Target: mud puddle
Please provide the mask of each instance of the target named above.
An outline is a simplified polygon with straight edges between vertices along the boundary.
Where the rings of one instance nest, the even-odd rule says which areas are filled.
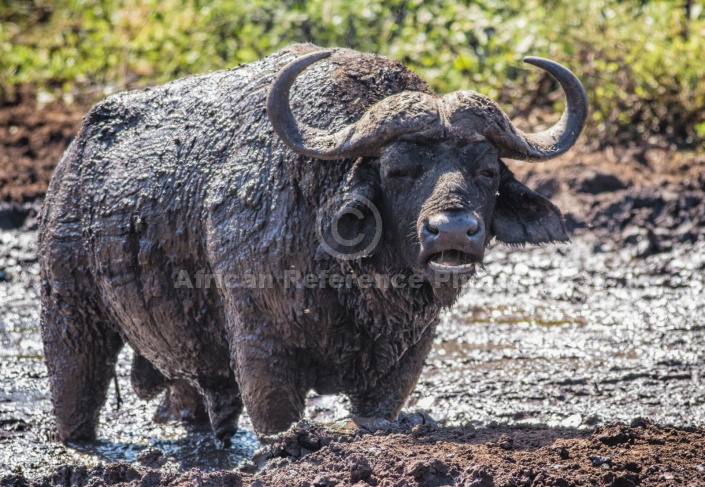
[[[424,410],[448,428],[464,427],[493,428],[497,422],[518,425],[546,424],[554,431],[570,430],[575,438],[593,426],[647,417],[656,423],[680,426],[705,425],[705,242],[675,245],[668,251],[642,258],[635,257],[637,246],[617,247],[586,233],[567,245],[515,249],[497,246],[489,250],[485,268],[453,309],[445,315],[422,378],[407,405],[406,410]],[[235,468],[252,455],[259,445],[246,417],[241,422],[243,428],[229,449],[221,449],[207,431],[190,431],[180,424],[159,425],[151,421],[158,401],[142,402],[132,393],[129,383],[130,350],[122,351],[118,367],[118,383],[122,401],[119,409],[113,385],[101,418],[98,443],[64,446],[52,441],[48,385],[38,325],[38,283],[34,231],[8,230],[0,232],[0,477],[21,472],[29,479],[49,475],[56,467],[67,464],[98,468],[103,464],[121,460],[175,475],[195,467],[204,472]],[[316,421],[338,421],[348,413],[345,398],[309,396],[307,418]]]

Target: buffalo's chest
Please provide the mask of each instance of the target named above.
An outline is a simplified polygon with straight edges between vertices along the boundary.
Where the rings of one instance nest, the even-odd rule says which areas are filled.
[[[391,327],[376,335],[372,333],[366,327],[350,322],[331,327],[327,349],[318,352],[319,359],[310,361],[314,373],[313,388],[320,393],[331,393],[361,391],[373,388],[383,378],[390,374],[404,357],[419,341],[429,327],[435,328],[437,319],[419,319],[410,321],[404,326]]]

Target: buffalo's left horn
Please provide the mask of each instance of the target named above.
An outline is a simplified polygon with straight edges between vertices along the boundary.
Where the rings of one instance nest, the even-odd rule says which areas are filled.
[[[559,121],[552,127],[544,131],[531,134],[526,134],[509,123],[509,133],[493,133],[485,132],[485,136],[496,144],[501,157],[531,161],[540,161],[552,158],[564,153],[574,145],[583,129],[588,115],[588,102],[586,92],[577,77],[570,70],[555,62],[547,59],[536,57],[525,57],[524,62],[537,66],[550,74],[559,82],[563,89],[566,97],[566,107]]]

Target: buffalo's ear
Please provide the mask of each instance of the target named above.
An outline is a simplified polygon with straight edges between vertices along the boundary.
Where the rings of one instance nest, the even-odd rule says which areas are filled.
[[[319,235],[320,246],[319,250],[343,259],[356,259],[373,255],[377,248],[381,238],[382,228],[381,214],[378,208],[381,193],[378,170],[375,165],[364,159],[359,159],[351,169],[340,193],[328,204],[325,212],[321,215],[323,220],[319,224]]]
[[[566,229],[563,216],[559,209],[546,198],[536,193],[518,181],[504,163],[500,161],[501,167],[501,177],[492,226],[492,232],[499,241],[509,244],[536,244],[552,242],[561,242],[569,240]]]

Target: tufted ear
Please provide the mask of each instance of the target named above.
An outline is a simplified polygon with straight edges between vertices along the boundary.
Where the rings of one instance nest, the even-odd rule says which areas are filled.
[[[561,242],[569,240],[566,229],[563,216],[559,209],[547,199],[531,190],[516,180],[514,176],[504,163],[500,161],[501,167],[501,177],[492,226],[492,232],[499,241],[509,244],[538,244],[552,242]]]
[[[373,255],[381,238],[382,230],[381,214],[377,206],[381,193],[377,169],[363,159],[359,159],[351,169],[341,193],[334,198],[328,205],[318,226],[320,247],[318,251],[322,250],[336,257],[347,260],[367,257]]]

